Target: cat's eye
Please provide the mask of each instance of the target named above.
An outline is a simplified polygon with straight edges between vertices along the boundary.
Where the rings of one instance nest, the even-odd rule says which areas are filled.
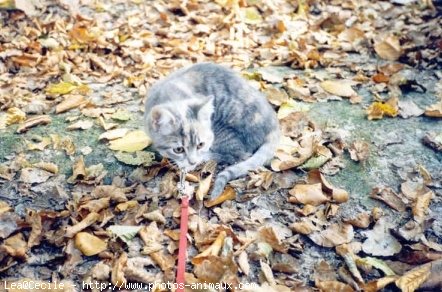
[[[200,148],[204,147],[205,143],[204,145],[204,142],[200,142],[197,146],[197,149],[202,149]]]
[[[174,152],[178,154],[180,154],[184,152],[184,148],[182,147],[177,147],[173,149]]]

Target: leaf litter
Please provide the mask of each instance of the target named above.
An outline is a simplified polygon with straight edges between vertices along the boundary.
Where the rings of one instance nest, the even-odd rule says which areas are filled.
[[[206,165],[187,176],[198,200],[191,206],[189,222],[189,257],[186,282],[256,283],[255,291],[310,291],[314,286],[322,291],[380,290],[395,285],[403,291],[440,288],[440,238],[435,233],[432,207],[440,202],[440,178],[426,171],[408,173],[401,186],[374,186],[370,197],[380,201],[375,207],[346,213],[355,206],[355,193],[330,182],[324,174],[336,174],[349,164],[339,164],[349,152],[352,160],[368,168],[378,150],[367,140],[350,141],[309,117],[310,104],[347,98],[356,107],[365,109],[368,120],[403,117],[411,119],[423,115],[437,122],[441,115],[441,95],[426,104],[404,99],[405,93],[426,90],[409,70],[412,66],[433,69],[441,33],[432,1],[424,1],[421,6],[398,5],[397,1],[369,2],[318,2],[276,0],[272,1],[176,1],[152,3],[108,1],[97,2],[7,1],[0,8],[1,23],[0,68],[0,134],[10,131],[26,138],[26,155],[20,156],[21,149],[0,159],[0,187],[11,186],[18,198],[36,198],[38,187],[63,199],[56,208],[33,206],[26,214],[9,199],[0,202],[0,246],[0,275],[10,283],[28,279],[39,280],[63,279],[69,283],[92,279],[115,284],[174,280],[178,240],[179,201],[176,197],[177,172],[167,161],[159,162],[150,148],[151,140],[139,127],[143,98],[153,81],[193,61],[216,61],[238,69],[265,93],[277,112],[283,135],[270,169],[260,169],[232,183],[216,201],[208,201],[207,196],[216,173],[215,167]],[[84,135],[105,153],[100,160],[89,159],[73,136]],[[353,51],[364,57],[372,54],[384,61],[377,66],[365,66],[345,60]],[[303,77],[265,68],[269,65],[287,65],[307,72]],[[440,132],[429,132],[421,142],[440,152]],[[113,174],[104,166],[108,160],[125,165],[127,173]],[[38,271],[28,267],[35,256],[47,267],[61,266],[51,271]],[[62,249],[54,259],[44,257],[36,248],[46,249],[47,245]],[[62,127],[73,132],[58,134],[48,130],[61,119],[70,124]],[[325,248],[320,256],[325,260],[315,267],[312,249]],[[410,265],[400,273],[393,271],[395,266],[385,258],[398,262]],[[410,22],[399,22],[393,27],[386,25],[392,18],[408,17]],[[102,84],[124,86],[119,91],[103,90]],[[360,88],[368,89],[372,98],[368,101],[359,94]],[[66,156],[67,165],[54,158],[53,153]],[[31,155],[39,152],[46,158],[35,160]],[[29,136],[38,130],[41,137]],[[67,269],[74,264],[79,270]]]

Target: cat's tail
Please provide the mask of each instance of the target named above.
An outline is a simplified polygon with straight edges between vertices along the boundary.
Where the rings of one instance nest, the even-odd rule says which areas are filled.
[[[230,166],[225,169],[217,175],[211,194],[211,199],[215,199],[221,194],[225,187],[228,182],[234,179],[238,178],[247,174],[251,170],[253,170],[269,162],[274,155],[277,146],[279,142],[280,132],[279,134],[279,129],[277,129],[268,134],[264,143],[253,155],[246,160]]]

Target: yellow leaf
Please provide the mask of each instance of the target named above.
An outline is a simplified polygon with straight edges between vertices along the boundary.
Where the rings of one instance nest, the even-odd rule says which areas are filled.
[[[398,99],[394,97],[392,98],[386,102],[375,102],[371,104],[367,110],[368,118],[369,120],[380,119],[381,119],[385,116],[392,117],[396,117],[398,113]]]
[[[76,248],[80,250],[84,255],[89,256],[95,255],[107,249],[107,245],[106,242],[95,236],[86,232],[80,232],[75,235],[75,244]]]
[[[59,95],[67,94],[71,92],[77,88],[78,86],[74,84],[69,82],[62,81],[60,82],[55,84],[51,84],[46,87],[46,93],[50,95]]]
[[[425,282],[426,279],[430,276],[431,272],[431,266],[430,264],[426,264],[409,271],[395,281],[396,286],[402,290],[402,292],[412,292],[416,290],[421,284]]]
[[[6,122],[5,122],[7,126],[18,123],[23,122],[26,118],[26,114],[18,108],[14,107],[8,109],[6,118]]]
[[[246,8],[241,8],[242,15],[246,24],[256,24],[262,22],[262,17],[256,7],[244,7]]]
[[[111,150],[129,152],[134,152],[139,151],[150,145],[152,142],[150,138],[146,135],[144,131],[140,130],[138,130],[127,133],[124,137],[111,141],[109,147]]]

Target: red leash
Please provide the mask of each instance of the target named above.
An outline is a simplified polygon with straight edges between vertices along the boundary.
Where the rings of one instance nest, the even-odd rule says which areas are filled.
[[[180,228],[179,247],[178,260],[178,264],[177,268],[176,281],[178,285],[176,292],[184,292],[185,276],[184,278],[186,261],[187,244],[188,218],[189,196],[184,195],[181,199],[181,205]]]

